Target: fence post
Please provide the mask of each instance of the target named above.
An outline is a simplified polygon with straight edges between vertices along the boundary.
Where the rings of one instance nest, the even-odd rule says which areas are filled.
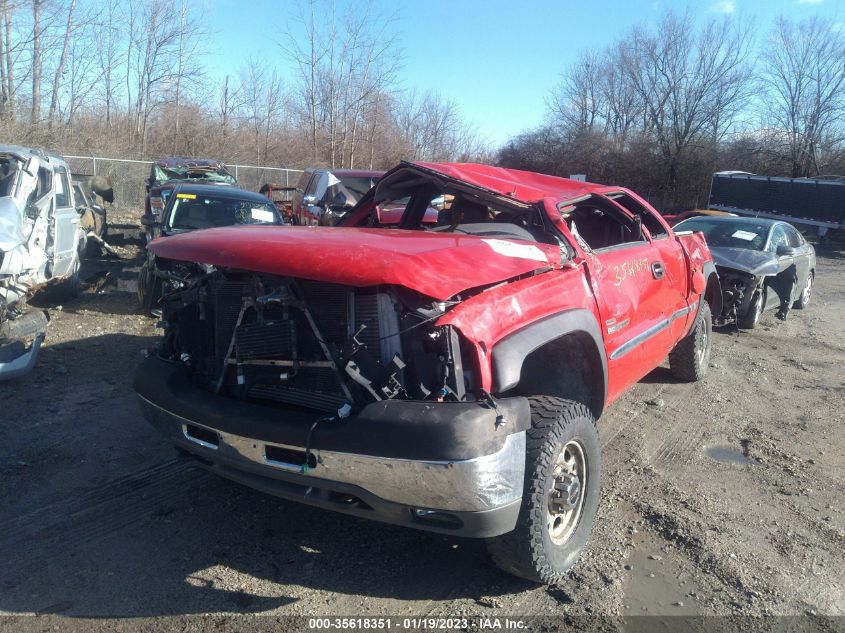
[[[234,165],[235,169],[235,179],[238,180],[239,180],[238,175],[238,164]]]
[[[93,175],[94,176],[98,175],[97,174],[96,165],[96,158],[94,157],[92,157],[93,169],[92,167]]]

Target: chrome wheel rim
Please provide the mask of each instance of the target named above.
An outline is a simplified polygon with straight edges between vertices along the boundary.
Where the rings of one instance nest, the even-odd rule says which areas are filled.
[[[571,537],[578,525],[583,508],[587,483],[586,460],[584,449],[577,440],[571,440],[564,445],[555,462],[551,477],[547,507],[547,527],[550,538],[555,545],[562,545]]]
[[[705,359],[709,343],[709,335],[706,323],[702,322],[700,325],[699,340],[700,345],[696,351],[696,361],[699,367],[703,366]]]
[[[809,303],[811,292],[812,287],[813,279],[812,275],[810,275],[807,280],[805,287],[802,293],[802,303],[806,305]]]

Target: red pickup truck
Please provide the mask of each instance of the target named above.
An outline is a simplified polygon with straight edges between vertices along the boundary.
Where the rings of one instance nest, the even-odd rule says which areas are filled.
[[[702,235],[677,235],[645,201],[625,189],[482,165],[401,163],[379,181],[337,227],[247,227],[212,229],[155,240],[149,247],[156,256],[176,260],[174,290],[164,300],[162,342],[136,372],[135,387],[145,417],[189,456],[223,476],[278,496],[350,514],[426,530],[487,539],[494,561],[507,571],[542,583],[557,582],[586,545],[599,501],[601,461],[596,421],[607,406],[668,357],[673,375],[688,382],[702,378],[709,367],[711,311],[721,311],[719,281]],[[377,207],[406,201],[399,225],[379,226]],[[451,195],[434,228],[423,221],[433,199]]]

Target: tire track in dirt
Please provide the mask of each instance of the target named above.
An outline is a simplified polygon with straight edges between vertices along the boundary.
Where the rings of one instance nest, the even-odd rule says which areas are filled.
[[[43,505],[23,515],[17,516],[0,524],[0,558],[6,571],[13,572],[50,558],[59,550],[73,550],[100,539],[131,525],[151,515],[158,509],[187,496],[188,492],[201,484],[211,476],[197,469],[191,463],[178,459],[174,459],[110,481],[79,496]]]

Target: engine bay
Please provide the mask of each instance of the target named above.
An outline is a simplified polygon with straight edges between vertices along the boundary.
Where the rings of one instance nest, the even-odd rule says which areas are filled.
[[[241,399],[264,401],[326,411],[359,407],[372,402],[391,399],[450,401],[473,399],[477,374],[461,360],[474,357],[461,350],[467,344],[451,326],[435,326],[434,322],[461,299],[437,303],[409,289],[390,286],[363,288],[255,273],[211,269],[186,278],[183,270],[171,271],[163,302],[162,326],[166,333],[158,351],[160,358],[183,365],[195,384],[208,390]]]

